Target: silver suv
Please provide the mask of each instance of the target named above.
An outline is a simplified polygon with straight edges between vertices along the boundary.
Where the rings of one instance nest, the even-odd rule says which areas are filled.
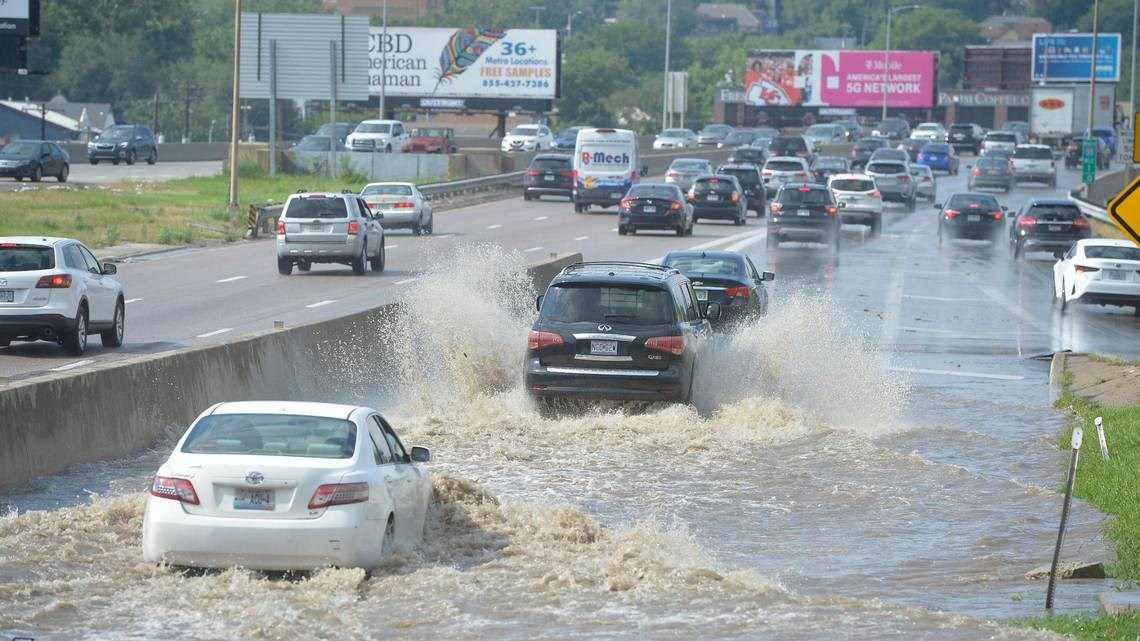
[[[766,193],[766,197],[771,198],[786,182],[809,182],[811,172],[805,159],[795,156],[776,156],[770,158],[766,161],[762,170],[762,179]]]
[[[1045,183],[1052,187],[1056,186],[1057,175],[1055,162],[1051,148],[1045,145],[1033,144],[1018,144],[1010,158],[1010,164],[1013,174],[1013,182],[1037,181]]]
[[[291,275],[294,264],[303,272],[309,271],[313,263],[336,263],[350,265],[356,275],[365,275],[367,262],[375,272],[383,272],[385,264],[385,231],[364,201],[356,193],[337,193],[315,192],[292,194],[287,201],[277,226],[277,252],[278,272],[283,275]]]
[[[868,163],[865,173],[874,180],[884,202],[889,201],[899,202],[905,205],[909,211],[914,211],[917,192],[916,183],[910,173],[907,162],[894,160],[875,160]]]

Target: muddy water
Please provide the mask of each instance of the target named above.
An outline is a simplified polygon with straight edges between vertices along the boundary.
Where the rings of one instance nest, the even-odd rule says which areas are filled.
[[[1023,580],[1025,570],[1048,561],[1058,508],[1059,460],[1049,445],[1063,418],[1041,401],[1012,409],[970,384],[955,388],[903,380],[890,367],[890,358],[821,297],[788,294],[768,322],[708,345],[695,407],[611,405],[544,418],[536,413],[520,388],[522,344],[532,316],[527,283],[511,278],[519,258],[485,248],[445,257],[446,275],[425,275],[393,337],[408,349],[386,366],[397,385],[364,400],[382,406],[408,442],[433,448],[436,498],[421,548],[403,551],[370,578],[359,570],[327,570],[293,581],[236,569],[190,576],[140,563],[140,534],[146,481],[171,443],[112,466],[86,466],[4,495],[10,513],[0,520],[0,634],[25,633],[38,639],[292,639],[296,638],[505,639],[1055,639],[982,621],[1040,613],[1044,585]],[[1066,554],[1105,558],[1096,511],[1076,505]],[[1098,586],[1065,583],[1063,606],[1090,609]],[[1026,363],[1026,377],[1008,398],[1037,398],[1041,373]]]

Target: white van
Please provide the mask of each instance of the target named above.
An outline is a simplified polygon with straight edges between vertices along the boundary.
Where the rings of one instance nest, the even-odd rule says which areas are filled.
[[[632,185],[637,183],[647,169],[641,165],[637,135],[631,130],[608,128],[588,128],[578,131],[573,162],[574,183],[573,194],[575,212],[586,212],[592,204],[607,207],[618,204]]]

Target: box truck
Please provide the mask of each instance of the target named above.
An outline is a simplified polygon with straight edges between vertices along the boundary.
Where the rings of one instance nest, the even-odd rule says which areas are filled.
[[[1060,149],[1073,137],[1081,134],[1088,126],[1089,84],[1036,86],[1031,88],[1030,117],[1031,139]],[[1097,98],[1094,104],[1094,127],[1113,127],[1115,83],[1098,83],[1096,89]]]

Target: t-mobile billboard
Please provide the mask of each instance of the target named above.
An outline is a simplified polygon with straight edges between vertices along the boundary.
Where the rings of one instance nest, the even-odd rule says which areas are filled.
[[[884,94],[884,72],[888,59],[885,51],[792,50],[765,50],[750,52],[745,77],[746,103],[754,106],[863,107],[881,106]],[[891,51],[889,57],[888,106],[894,108],[930,108],[935,107],[937,52]]]

